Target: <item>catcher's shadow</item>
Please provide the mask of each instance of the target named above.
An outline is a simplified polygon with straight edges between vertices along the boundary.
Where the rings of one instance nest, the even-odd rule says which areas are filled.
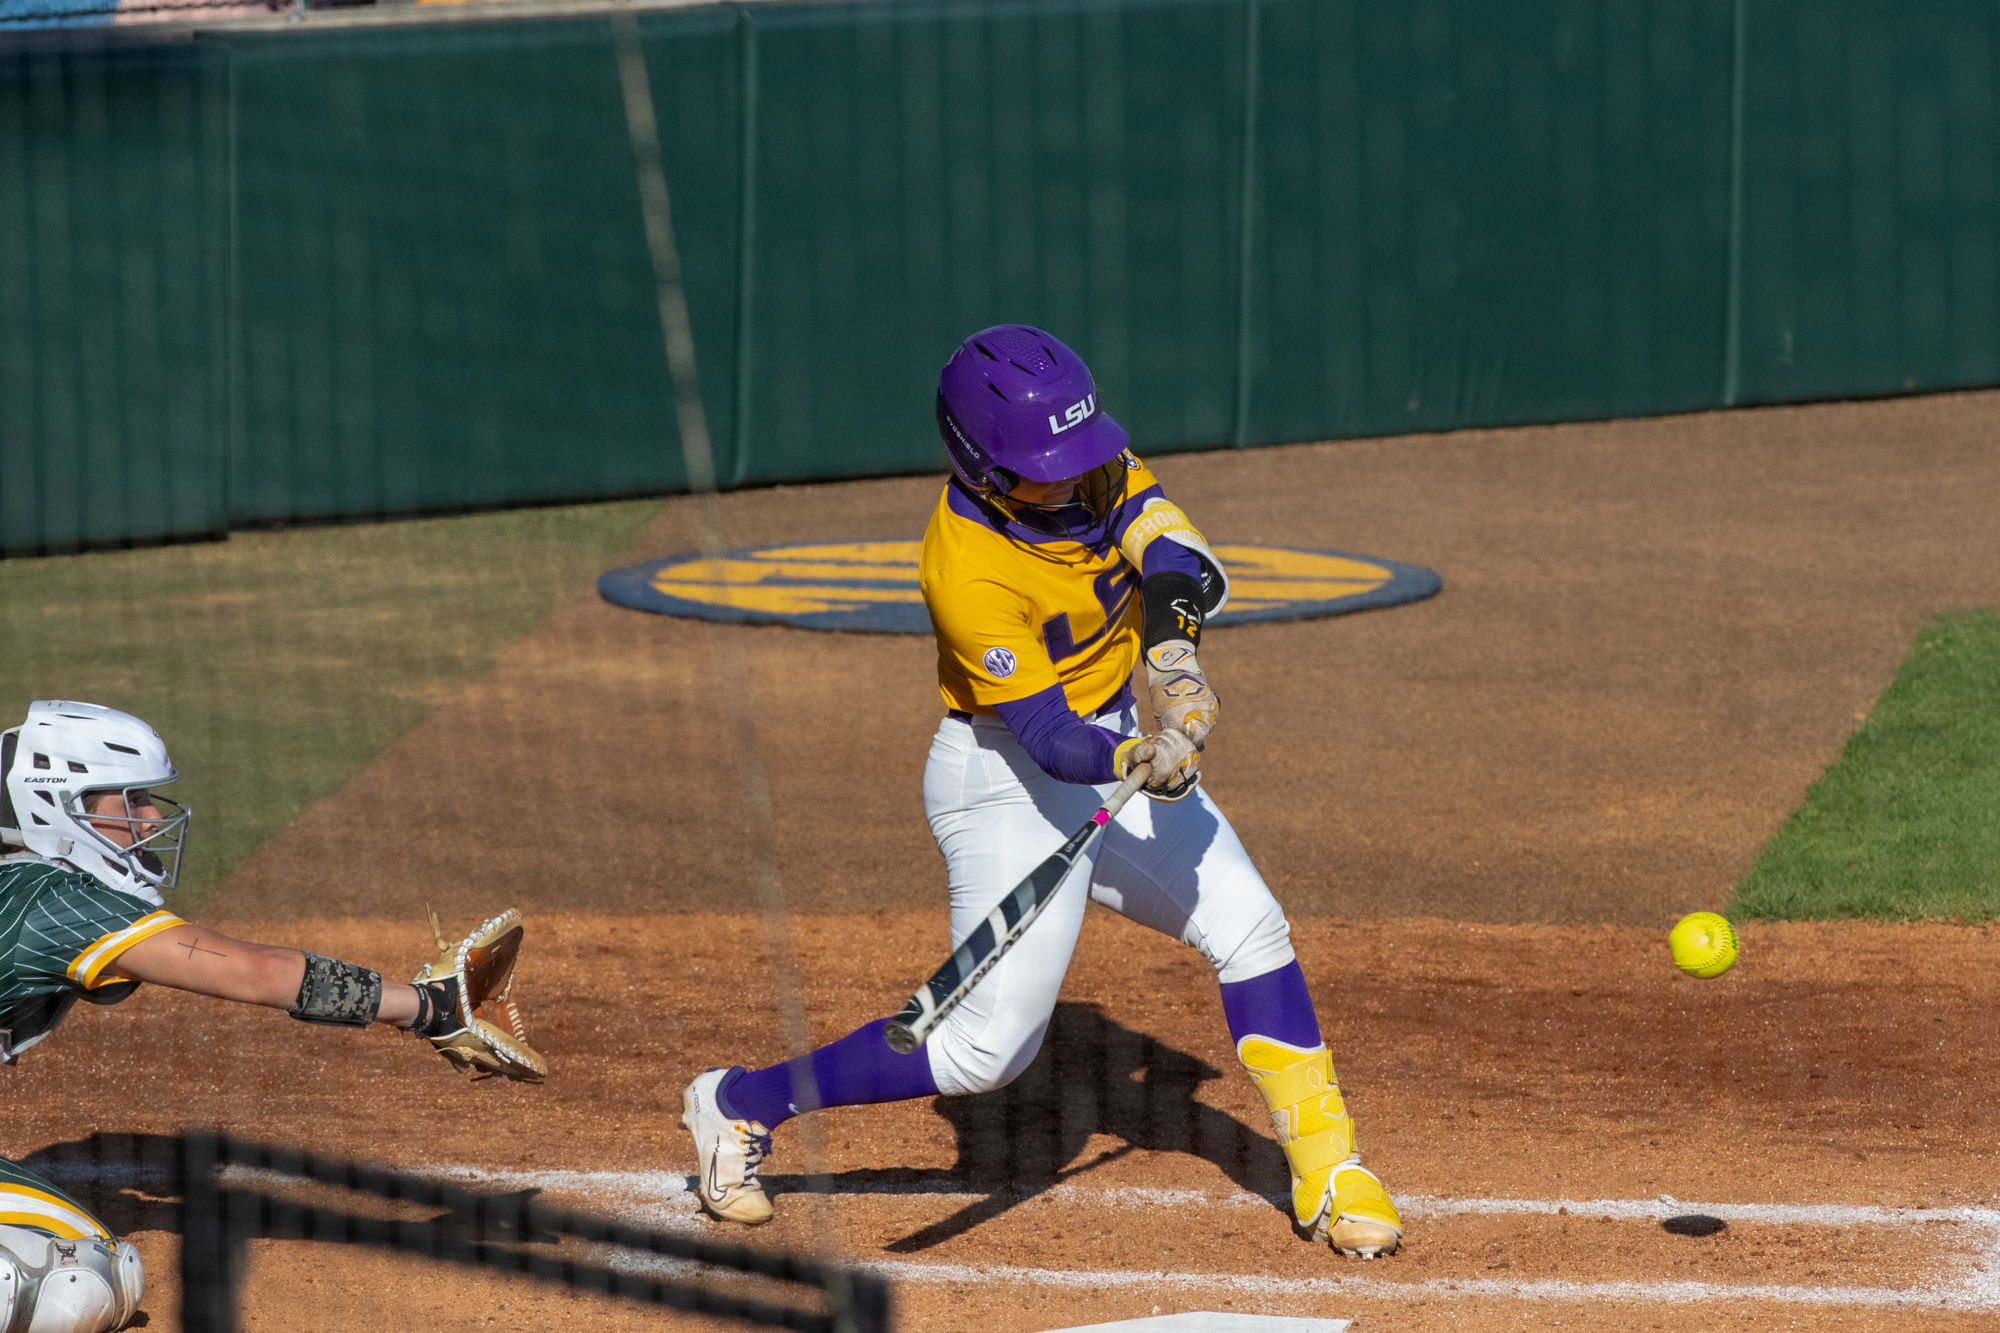
[[[1059,1003],[1039,1054],[1022,1075],[1004,1089],[981,1095],[938,1098],[934,1106],[956,1131],[958,1158],[951,1172],[964,1189],[985,1193],[988,1197],[884,1247],[894,1253],[916,1253],[945,1242],[1070,1179],[1137,1150],[1186,1153],[1214,1163],[1238,1188],[1276,1200],[1286,1196],[1290,1178],[1276,1142],[1195,1097],[1201,1084],[1224,1076],[1208,1063],[1104,1017],[1092,1004]],[[1123,1145],[1084,1157],[1085,1148],[1095,1134],[1120,1139]]]

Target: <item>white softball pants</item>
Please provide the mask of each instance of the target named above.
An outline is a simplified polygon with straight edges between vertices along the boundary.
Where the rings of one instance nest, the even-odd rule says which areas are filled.
[[[940,1092],[964,1095],[1003,1087],[1024,1071],[1040,1047],[1081,928],[1089,897],[1119,914],[1200,950],[1227,984],[1265,974],[1294,960],[1287,920],[1233,830],[1205,790],[1173,804],[1133,798],[1084,861],[1079,862],[1034,925],[925,1043]],[[952,946],[957,948],[1006,894],[1085,822],[1113,789],[1062,782],[1044,773],[1002,721],[980,715],[967,722],[946,716],[933,739],[923,782],[927,817],[949,869]],[[1133,708],[1087,720],[1127,735],[1138,735]]]

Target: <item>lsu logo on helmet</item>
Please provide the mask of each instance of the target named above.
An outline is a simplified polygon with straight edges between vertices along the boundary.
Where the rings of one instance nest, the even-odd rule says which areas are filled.
[[[1051,414],[1048,418],[1052,435],[1058,435],[1081,424],[1089,418],[1095,409],[1094,391],[1082,400],[1065,408],[1060,424],[1056,415]]]

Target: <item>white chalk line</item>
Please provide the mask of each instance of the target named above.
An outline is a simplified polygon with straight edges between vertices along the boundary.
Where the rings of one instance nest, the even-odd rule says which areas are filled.
[[[1605,1216],[1621,1220],[1645,1220],[1692,1216],[1714,1217],[1720,1220],[1782,1225],[1854,1226],[1968,1223],[2000,1229],[2000,1209],[1969,1206],[1941,1208],[1897,1208],[1863,1205],[1728,1204],[1674,1199],[1649,1201],[1556,1199],[1552,1200],[1478,1199],[1426,1196],[1397,1196],[1398,1209],[1407,1216],[1441,1216],[1455,1214],[1549,1214],[1563,1209],[1580,1220]]]
[[[1433,1279],[1398,1281],[1353,1273],[1334,1278],[1281,1280],[1286,1295],[1509,1299],[1545,1302],[1642,1304],[1661,1301],[1725,1300],[1868,1308],[1979,1311],[2000,1310],[2000,1209],[1982,1207],[1896,1208],[1866,1205],[1737,1204],[1675,1199],[1467,1199],[1413,1194],[1397,1198],[1406,1220],[1457,1215],[1560,1215],[1653,1221],[1679,1216],[1708,1216],[1727,1222],[1825,1226],[1916,1226],[1957,1223],[1983,1228],[1979,1271],[1963,1282],[1895,1288],[1711,1283],[1685,1280],[1582,1282],[1560,1279]],[[620,1199],[642,1220],[671,1232],[703,1231],[691,1177],[675,1172],[613,1171],[514,1171],[465,1166],[404,1169],[441,1183]],[[893,1281],[926,1285],[1004,1283],[1084,1290],[1144,1286],[1271,1295],[1275,1279],[1268,1276],[1094,1269],[1078,1271],[915,1261],[863,1260],[854,1265]],[[1023,1202],[1175,1212],[1191,1207],[1264,1208],[1285,1202],[1246,1191],[1214,1192],[1126,1187],[1102,1188],[1067,1184],[1019,1196]],[[32,1168],[53,1180],[93,1180],[116,1185],[166,1187],[171,1174],[160,1167],[59,1161]],[[991,1195],[964,1191],[956,1181],[941,1179],[844,1185],[833,1198],[892,1195],[977,1203]],[[634,1273],[687,1275],[702,1267],[687,1261],[606,1249],[611,1265]],[[225,1180],[290,1179],[259,1170],[231,1167]],[[803,1193],[804,1178],[779,1178],[787,1193]]]
[[[1915,1224],[1953,1222],[2000,1227],[2000,1208],[1969,1206],[1931,1208],[1822,1204],[1804,1205],[1719,1203],[1663,1197],[1649,1200],[1555,1198],[1547,1200],[1474,1198],[1397,1194],[1398,1209],[1409,1218],[1473,1214],[1557,1214],[1562,1208],[1581,1219],[1602,1216],[1623,1220],[1649,1220],[1696,1215],[1741,1222],[1830,1226]],[[696,1179],[681,1172],[653,1171],[506,1170],[469,1166],[399,1168],[437,1182],[564,1194],[605,1194],[659,1198],[693,1193]],[[1289,1195],[1126,1186],[1110,1187],[1064,1184],[1040,1191],[1021,1191],[1018,1198],[1097,1207],[1173,1210],[1194,1206],[1248,1208],[1288,1206]],[[31,1169],[52,1180],[93,1180],[111,1184],[166,1185],[171,1175],[164,1167],[78,1161],[35,1163]],[[993,1197],[990,1192],[966,1191],[960,1181],[942,1177],[933,1180],[843,1182],[832,1197],[893,1195],[973,1202]],[[764,1176],[777,1196],[807,1194],[806,1177]],[[229,1167],[223,1179],[290,1179],[258,1168]]]
[[[1718,1301],[1986,1312],[2000,1306],[2000,1292],[1988,1281],[1908,1290],[1667,1281],[1580,1282],[1560,1279],[1433,1279],[1402,1281],[1357,1275],[1328,1278],[1276,1277],[1258,1274],[1196,1274],[1179,1271],[1049,1270],[1015,1266],[849,1260],[848,1265],[905,1285],[961,1285],[1010,1284],[1091,1291],[1127,1288],[1162,1289],[1295,1299],[1302,1296],[1333,1298],[1480,1298],[1567,1303],[1653,1304],[1664,1302]],[[622,1251],[609,1254],[610,1267],[645,1276],[688,1276],[700,1270],[697,1264]]]

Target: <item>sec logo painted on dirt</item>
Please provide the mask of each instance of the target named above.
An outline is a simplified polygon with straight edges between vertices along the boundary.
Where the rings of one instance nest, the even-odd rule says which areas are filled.
[[[665,615],[738,623],[780,623],[808,629],[872,633],[929,634],[931,627],[918,582],[919,540],[886,540],[734,549],[712,560],[695,551],[613,570],[598,579],[599,594],[612,603]],[[1213,548],[1230,573],[1231,595],[1226,607],[1207,621],[1207,627],[1332,615],[1423,600],[1440,591],[1442,579],[1429,569],[1379,557],[1329,551],[1218,543]],[[990,654],[986,660],[988,673],[1003,679],[1008,674],[994,670]]]

